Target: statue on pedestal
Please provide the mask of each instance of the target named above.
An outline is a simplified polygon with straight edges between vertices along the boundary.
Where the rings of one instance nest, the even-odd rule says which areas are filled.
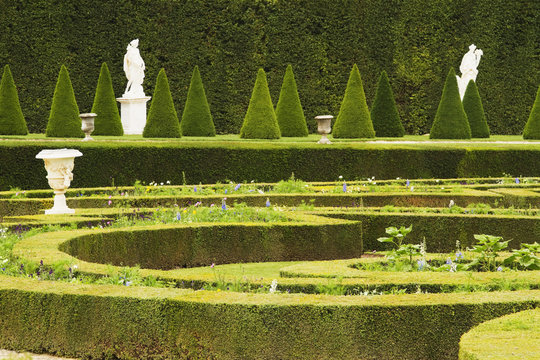
[[[123,67],[128,81],[125,92],[123,95],[124,98],[140,98],[145,97],[144,91],[142,85],[144,78],[145,65],[138,48],[139,40],[135,39],[129,43],[124,59],[124,63]]]
[[[463,56],[462,61],[460,67],[461,77],[456,75],[460,95],[461,99],[463,99],[467,86],[470,80],[476,81],[476,79],[478,72],[477,67],[483,54],[482,49],[477,49],[475,45],[471,44],[469,47],[469,51]]]

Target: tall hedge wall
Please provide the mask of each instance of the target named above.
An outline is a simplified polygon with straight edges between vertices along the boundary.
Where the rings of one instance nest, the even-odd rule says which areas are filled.
[[[357,63],[362,76],[369,107],[373,100],[377,78],[382,70],[387,71],[394,89],[400,115],[407,133],[427,133],[434,117],[447,69],[451,66],[457,68],[469,45],[473,42],[484,51],[477,80],[490,128],[494,134],[520,134],[527,120],[540,78],[540,63],[537,58],[537,45],[540,41],[540,3],[535,1],[479,0],[474,2],[447,0],[282,0],[212,0],[100,1],[99,6],[89,0],[75,1],[36,0],[31,2],[2,1],[0,15],[0,66],[9,63],[16,79],[23,110],[31,132],[44,132],[58,68],[64,62],[69,69],[81,112],[90,110],[101,63],[109,63],[116,94],[121,94],[126,84],[122,63],[127,44],[134,38],[140,38],[140,50],[146,64],[145,92],[150,96],[159,68],[165,68],[173,85],[171,89],[178,113],[183,110],[193,66],[199,65],[218,133],[238,133],[248,105],[253,76],[261,66],[267,74],[272,98],[277,102],[283,71],[287,64],[293,64],[300,96],[311,131],[315,129],[314,116],[328,113],[337,115],[351,65]]]
[[[269,144],[228,142],[218,143],[196,142],[183,143],[165,142],[123,142],[112,143],[0,141],[0,190],[8,190],[11,186],[26,189],[49,189],[42,160],[35,159],[35,155],[45,148],[77,148],[84,156],[75,159],[74,178],[71,184],[72,188],[118,185],[133,185],[136,180],[164,182],[168,180],[173,184],[183,184],[183,171],[189,184],[241,181],[275,182],[290,178],[292,171],[297,178],[309,181],[335,181],[340,174],[347,180],[363,179],[374,176],[379,179],[487,177],[500,176],[504,173],[516,176],[537,176],[540,172],[540,148],[532,145],[521,145],[498,148],[494,146],[469,147],[465,146],[403,146],[370,144],[321,146],[315,143],[292,146],[286,143],[275,143]]]

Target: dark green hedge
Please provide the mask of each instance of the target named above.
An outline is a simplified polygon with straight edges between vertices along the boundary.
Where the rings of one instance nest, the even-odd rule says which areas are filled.
[[[460,294],[461,299],[450,294],[434,295],[423,301],[423,295],[406,295],[398,304],[390,297],[341,303],[331,297],[312,298],[304,295],[270,295],[200,292],[172,289],[133,288],[122,286],[95,286],[63,284],[0,276],[0,347],[37,352],[46,352],[73,357],[132,359],[212,359],[313,359],[315,343],[317,359],[431,359],[446,360],[457,358],[460,336],[479,323],[506,314],[539,306],[538,296],[535,292],[475,294]]]
[[[234,263],[306,260],[325,260],[358,257],[362,255],[362,235],[361,224],[349,222],[339,224],[326,222],[315,224],[298,223],[248,224],[218,224],[156,229],[123,230],[80,236],[62,244],[59,249],[84,261],[127,266],[139,265],[144,268],[163,269],[172,269],[180,267],[208,266],[213,263],[223,264]]]
[[[45,148],[77,148],[84,154],[75,160],[74,178],[71,184],[72,188],[118,185],[133,185],[136,180],[164,182],[170,180],[172,184],[183,184],[183,171],[189,184],[241,181],[275,182],[289,178],[294,171],[296,178],[308,181],[335,181],[340,174],[347,180],[364,179],[374,176],[378,179],[396,179],[478,177],[501,176],[505,173],[516,176],[538,176],[540,172],[540,149],[532,145],[497,147],[435,146],[380,145],[370,144],[321,146],[317,144],[304,144],[300,145],[226,142],[221,143],[201,142],[124,142],[111,143],[55,142],[32,142],[0,141],[0,190],[8,190],[11,186],[26,189],[49,189],[42,160],[35,159],[35,155]]]
[[[459,240],[462,247],[470,247],[476,243],[473,234],[485,234],[501,236],[506,240],[511,240],[508,245],[509,249],[520,248],[520,243],[535,243],[540,236],[540,219],[533,217],[520,217],[485,215],[422,214],[382,213],[354,214],[331,215],[342,218],[361,221],[363,229],[363,245],[365,250],[389,250],[386,245],[377,241],[379,237],[385,236],[385,228],[392,226],[396,227],[413,225],[413,230],[407,237],[405,242],[419,244],[426,238],[427,252],[451,252],[456,250],[456,240]]]
[[[277,102],[284,67],[293,64],[300,96],[311,132],[315,129],[314,115],[337,114],[352,63],[358,63],[369,105],[373,99],[378,75],[383,70],[388,71],[402,121],[407,133],[427,133],[431,126],[449,65],[457,68],[470,43],[474,43],[486,53],[479,65],[478,85],[492,134],[520,134],[527,120],[540,78],[540,63],[537,58],[537,45],[540,41],[540,4],[536,1],[483,0],[472,2],[445,0],[431,2],[426,0],[286,0],[282,1],[220,0],[101,1],[99,7],[92,1],[61,2],[50,0],[36,0],[31,2],[3,1],[0,16],[0,66],[9,63],[16,79],[23,110],[31,132],[44,132],[58,68],[63,62],[68,66],[81,112],[90,110],[101,63],[109,63],[116,95],[123,92],[127,83],[121,66],[128,42],[140,37],[140,49],[147,68],[144,87],[149,96],[160,68],[164,67],[168,73],[175,104],[180,114],[183,108],[193,67],[199,65],[218,133],[229,132],[238,133],[247,107],[256,71],[261,66],[267,72],[272,99]]]

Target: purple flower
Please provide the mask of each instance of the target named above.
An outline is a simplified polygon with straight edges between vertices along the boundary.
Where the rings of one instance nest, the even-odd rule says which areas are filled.
[[[108,200],[108,205],[111,205],[112,203],[112,201],[110,200]]]
[[[516,178],[515,181],[516,184],[520,184],[520,182],[519,178]]]
[[[501,272],[503,270],[502,266],[499,266],[497,269],[498,272]]]
[[[215,264],[216,263],[212,263],[210,267],[213,268],[214,268]]]
[[[194,192],[197,192],[197,188],[198,187],[194,186]]]
[[[343,192],[347,192],[347,186],[345,182],[343,184]]]
[[[406,187],[409,187],[410,186],[410,182],[407,178],[406,183]]]
[[[227,209],[226,204],[226,198],[225,198],[223,199],[222,200],[222,204],[221,206],[222,210],[226,210]]]
[[[227,194],[228,193],[228,189],[225,189],[224,193]]]
[[[182,213],[178,212],[177,211],[176,216],[177,221],[180,221],[181,219],[181,214]]]
[[[238,191],[241,186],[240,182],[239,184],[236,185],[234,189],[236,191]]]
[[[271,205],[269,198],[267,198],[266,203],[266,207],[270,207]]]

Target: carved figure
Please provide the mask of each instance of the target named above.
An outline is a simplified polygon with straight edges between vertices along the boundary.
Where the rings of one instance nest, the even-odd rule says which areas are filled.
[[[463,56],[462,61],[460,67],[461,77],[456,75],[460,96],[462,100],[467,86],[470,80],[476,81],[476,79],[478,72],[477,68],[479,64],[481,56],[483,55],[482,49],[476,49],[476,45],[472,44],[469,47],[469,51]]]
[[[139,40],[135,39],[129,43],[124,59],[124,63],[123,67],[128,81],[125,92],[123,96],[126,97],[136,98],[145,96],[142,85],[144,77],[145,64],[141,56],[138,48]]]

